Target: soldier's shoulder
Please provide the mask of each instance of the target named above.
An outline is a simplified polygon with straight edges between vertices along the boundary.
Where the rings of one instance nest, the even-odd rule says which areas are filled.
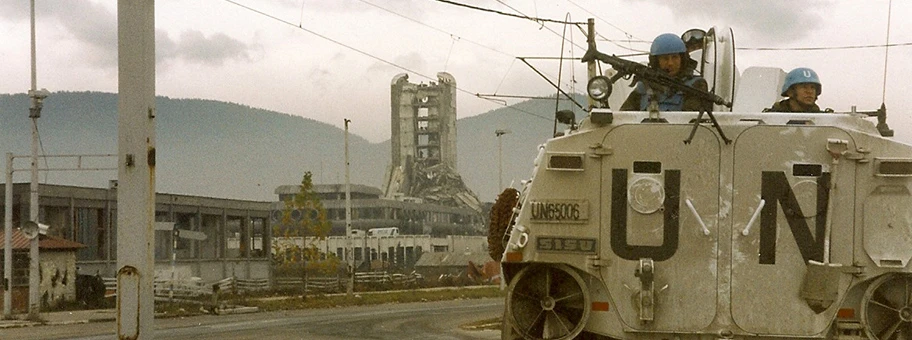
[[[783,101],[778,101],[776,102],[769,108],[764,109],[763,112],[790,112],[789,108],[786,102],[786,100],[781,100]]]

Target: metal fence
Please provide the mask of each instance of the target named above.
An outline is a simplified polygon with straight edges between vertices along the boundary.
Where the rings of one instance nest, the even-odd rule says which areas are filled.
[[[330,277],[308,277],[305,284],[303,278],[276,277],[274,288],[288,290],[295,289],[299,290],[303,288],[308,293],[337,293],[346,291],[349,284],[348,278]],[[381,272],[360,272],[355,274],[354,282],[358,286],[366,286],[375,289],[380,290],[388,288],[396,288],[416,286],[421,284],[423,277],[419,274],[415,273],[407,274]]]
[[[307,293],[336,293],[346,291],[349,282],[346,278],[334,277],[308,277],[306,281],[299,277],[276,277],[271,285],[269,279],[239,279],[232,277],[228,277],[215,282],[205,283],[199,278],[193,278],[186,280],[154,280],[154,293],[156,297],[164,297],[189,298],[212,295],[216,286],[221,293],[243,293],[270,289],[283,290],[299,290],[303,287]],[[355,284],[368,286],[377,289],[417,286],[421,284],[423,277],[418,273],[405,274],[382,272],[363,272],[355,274]],[[106,297],[115,296],[117,292],[117,285],[116,278],[103,278],[106,289]]]
[[[154,280],[153,285],[153,290],[156,297],[173,297],[187,298],[212,295],[215,287],[221,292],[241,293],[245,292],[270,289],[270,287],[268,279],[237,279],[233,277],[229,277],[221,280],[209,283],[204,283],[197,278],[186,280]],[[106,290],[105,297],[117,296],[117,285],[116,278],[103,278]]]

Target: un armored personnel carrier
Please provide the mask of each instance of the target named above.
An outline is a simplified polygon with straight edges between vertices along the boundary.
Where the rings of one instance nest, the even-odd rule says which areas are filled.
[[[590,81],[590,94],[596,100],[588,116],[579,123],[567,121],[571,128],[541,146],[531,178],[522,184],[506,231],[502,264],[506,294],[503,335],[504,339],[552,339],[597,338],[666,340],[701,339],[912,339],[912,193],[912,146],[891,140],[884,107],[875,112],[765,113],[761,110],[776,101],[785,72],[774,68],[751,68],[739,73],[735,67],[733,37],[729,29],[713,28],[707,33],[700,70],[710,86],[714,112],[622,112],[607,108],[608,95],[629,84],[617,80],[632,75],[643,81],[657,81],[640,65],[598,52],[593,41],[584,60],[612,65],[606,75]]]

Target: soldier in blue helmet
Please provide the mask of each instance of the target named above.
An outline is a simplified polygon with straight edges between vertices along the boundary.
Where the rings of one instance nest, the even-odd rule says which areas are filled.
[[[703,90],[707,90],[707,83],[703,78],[693,75],[693,68],[687,66],[691,61],[684,42],[677,34],[665,33],[655,38],[650,48],[649,67],[663,71],[668,75],[691,87]],[[649,93],[648,85],[640,81],[619,109],[623,111],[646,111],[653,98],[658,105],[658,111],[698,111],[702,108],[706,109],[708,104],[698,98],[692,97],[674,89],[659,87],[652,88],[651,95]]]
[[[768,112],[805,112],[809,113],[828,112],[832,112],[832,110],[822,111],[816,103],[816,101],[822,91],[822,85],[816,72],[809,68],[799,67],[789,72],[786,77],[782,87],[780,95],[788,98],[774,103],[772,107],[763,111]]]

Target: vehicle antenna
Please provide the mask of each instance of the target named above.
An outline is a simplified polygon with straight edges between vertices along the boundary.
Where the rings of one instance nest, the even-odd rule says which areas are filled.
[[[561,46],[561,52],[559,64],[559,69],[557,83],[557,93],[555,97],[555,114],[559,109],[560,97],[561,91],[560,91],[563,63],[564,50],[566,38],[567,24],[565,23],[562,35]],[[557,119],[556,113],[553,120],[553,128],[552,137],[556,135]],[[569,20],[570,13],[567,13],[565,17]]]
[[[882,90],[882,103],[886,104],[885,103],[886,85],[887,77],[888,55],[890,39],[890,27],[892,7],[892,0],[888,1],[888,12],[887,29],[885,51],[885,55],[884,70]]]

